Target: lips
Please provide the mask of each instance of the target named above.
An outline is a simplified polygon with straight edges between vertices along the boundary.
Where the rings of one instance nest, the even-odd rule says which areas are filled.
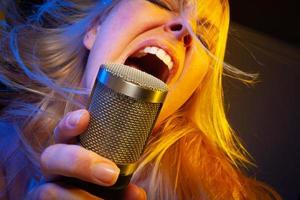
[[[124,64],[138,69],[152,75],[161,80],[166,83],[168,79],[171,73],[170,73],[174,67],[174,60],[170,54],[162,48],[155,46],[145,46],[136,51],[126,59]]]

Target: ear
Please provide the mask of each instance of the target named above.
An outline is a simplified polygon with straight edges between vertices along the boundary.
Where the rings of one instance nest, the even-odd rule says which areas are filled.
[[[100,26],[93,26],[85,35],[83,41],[84,46],[89,50],[91,50],[91,49],[93,46],[95,42],[98,30],[99,30]]]

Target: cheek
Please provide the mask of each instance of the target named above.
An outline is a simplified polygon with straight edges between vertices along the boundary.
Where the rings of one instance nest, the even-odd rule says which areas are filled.
[[[120,56],[124,51],[127,47],[130,42],[144,29],[145,23],[146,18],[140,17],[148,14],[141,13],[143,9],[139,8],[141,3],[134,4],[134,1],[130,2],[122,1],[106,18],[100,26],[97,33],[96,39],[90,52],[87,65],[83,83],[84,83],[84,86],[91,89],[93,85],[96,76],[100,65],[104,63],[108,63],[117,62]],[[134,12],[128,12],[128,10],[134,10]]]
[[[84,86],[91,89],[98,71],[101,64],[117,62],[117,59],[131,39],[130,36],[131,34],[123,30],[116,30],[116,27],[121,27],[117,24],[113,23],[115,21],[119,22],[120,21],[124,21],[123,26],[130,22],[127,20],[118,20],[117,17],[119,16],[112,16],[112,18],[108,18],[100,27],[97,33],[96,39],[93,45],[88,58],[84,80]],[[130,28],[133,29],[135,28]]]
[[[200,86],[203,79],[208,71],[209,59],[208,55],[204,52],[196,54],[192,54],[188,59],[187,57],[186,67],[182,73],[179,79],[173,84],[169,86],[169,92],[157,121],[157,126],[165,119],[172,114],[182,106],[191,96],[196,89]]]

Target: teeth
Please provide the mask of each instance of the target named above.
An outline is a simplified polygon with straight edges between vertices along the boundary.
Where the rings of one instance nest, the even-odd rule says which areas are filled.
[[[145,52],[141,51],[138,52],[133,56],[139,58],[145,56],[147,54]]]
[[[173,67],[173,63],[171,58],[164,50],[157,47],[147,47],[137,53],[140,55],[147,53],[153,54],[155,55],[167,65],[170,71]]]

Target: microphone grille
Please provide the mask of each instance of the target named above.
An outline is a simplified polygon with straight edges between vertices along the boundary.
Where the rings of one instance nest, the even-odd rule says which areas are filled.
[[[142,153],[157,117],[162,106],[163,101],[152,102],[139,98],[128,96],[109,87],[102,82],[97,78],[94,86],[93,93],[90,100],[89,109],[91,116],[88,128],[86,132],[80,136],[80,144],[84,147],[97,153],[100,155],[112,160],[118,164],[123,164],[134,163],[138,160]],[[100,66],[105,70],[100,70],[98,76],[99,77],[107,71],[113,76],[117,76],[121,79],[143,88],[147,91],[161,91],[161,93],[167,92],[167,85],[155,77],[133,68],[119,64],[111,64]]]
[[[144,102],[131,98],[125,95],[119,94],[101,84],[98,84],[95,89],[94,98],[89,109],[91,116],[91,118],[87,132],[80,136],[80,142],[84,147],[112,160],[118,164],[134,163],[138,160],[143,150],[153,125],[162,104]]]
[[[167,85],[162,81],[158,79],[151,75],[139,70],[132,67],[129,67],[125,65],[121,64],[106,64],[104,65],[105,69],[114,75],[123,79],[126,81],[136,84],[144,88],[146,88],[155,91],[159,91],[164,92],[168,90]]]

